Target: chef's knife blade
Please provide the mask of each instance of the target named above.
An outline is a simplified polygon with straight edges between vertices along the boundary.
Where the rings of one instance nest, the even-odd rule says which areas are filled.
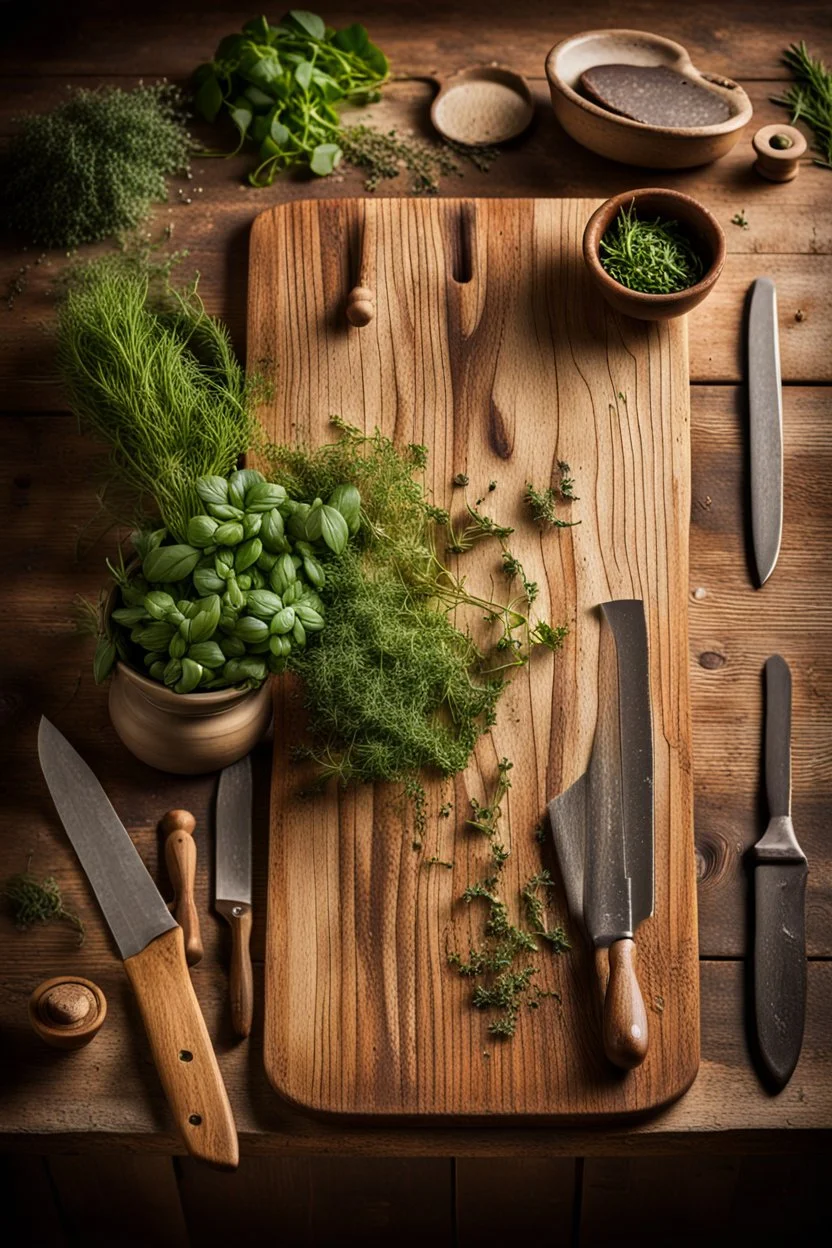
[[[783,516],[783,442],[781,385],[776,288],[772,278],[760,277],[752,284],[749,303],[747,331],[752,527],[754,556],[760,587],[769,578],[777,562],[781,543]]]
[[[609,976],[604,1005],[604,1037],[607,1056],[617,1064],[630,1068],[643,1060],[647,1049],[647,1018],[634,968],[635,946],[632,939],[639,923],[653,912],[653,758],[646,621],[642,600],[621,600],[604,604],[601,611],[610,629],[602,628],[599,661],[599,711],[588,772],[548,806],[571,915],[578,913],[595,949],[609,949]]]
[[[217,796],[216,827],[216,907],[229,923],[232,935],[232,948],[230,974],[230,991],[233,1026],[237,1034],[244,1037],[250,1033],[253,1014],[253,983],[250,950],[250,941],[252,921],[251,898],[252,776],[250,758],[247,756],[222,771]]]
[[[760,1053],[768,1077],[779,1091],[789,1081],[799,1058],[804,1030],[806,991],[805,902],[808,864],[797,841],[791,818],[790,738],[791,734],[791,675],[787,663],[777,654],[765,664],[766,703],[765,776],[770,819],[766,832],[754,848],[755,943],[754,948],[755,1020]]]
[[[141,1012],[159,1076],[188,1152],[217,1166],[233,1168],[238,1162],[238,1142],[231,1109],[201,1011],[188,974],[182,930],[175,922],[96,777],[65,738],[46,718],[41,719],[37,746],[42,770],[62,823],[88,877],[120,951]]]

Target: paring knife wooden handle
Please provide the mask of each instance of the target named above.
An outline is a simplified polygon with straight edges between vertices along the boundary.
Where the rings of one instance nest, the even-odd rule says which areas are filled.
[[[238,1164],[239,1154],[237,1134],[229,1101],[203,1016],[188,973],[182,929],[174,928],[153,939],[141,952],[126,959],[124,965],[136,996],[160,1079],[185,1146],[192,1155],[220,1168],[233,1169]]]
[[[172,912],[183,931],[187,964],[192,966],[199,962],[204,954],[198,913],[194,899],[197,857],[197,850],[193,835],[196,824],[194,816],[186,810],[171,810],[162,818],[161,827],[166,836],[164,851],[166,864],[175,892]]]
[[[253,979],[250,946],[252,923],[252,911],[249,905],[218,900],[217,909],[230,924],[232,941],[229,983],[232,1023],[235,1033],[241,1037],[247,1037],[251,1031],[253,1015]]]
[[[648,1048],[648,1027],[646,1010],[636,972],[636,945],[632,939],[622,939],[613,943],[607,951],[609,976],[606,985],[603,1007],[603,1041],[605,1054],[612,1063],[624,1069],[632,1069],[644,1061]],[[598,950],[599,956],[603,956],[603,950]]]

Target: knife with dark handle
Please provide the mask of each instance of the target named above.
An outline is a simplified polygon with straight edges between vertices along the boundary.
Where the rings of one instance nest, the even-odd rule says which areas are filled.
[[[216,818],[216,908],[230,924],[232,943],[229,983],[232,1023],[236,1034],[244,1038],[250,1034],[253,1018],[253,980],[250,947],[252,925],[251,850],[252,816],[252,778],[250,758],[246,757],[221,772],[218,788]]]
[[[46,718],[41,719],[37,745],[42,769],[58,814],[87,876],[118,947],[138,1003],[160,1079],[183,1142],[192,1155],[224,1169],[237,1167],[239,1152],[235,1123],[219,1068],[188,970],[183,936],[95,775],[61,734]]]
[[[166,865],[175,894],[171,909],[183,932],[186,959],[189,966],[197,965],[204,953],[201,935],[199,916],[194,897],[197,857],[196,844],[192,836],[197,822],[190,812],[177,809],[168,812],[162,819],[161,828],[166,837],[164,849]]]
[[[787,663],[777,654],[765,664],[766,706],[765,750],[765,777],[770,823],[753,850],[755,923],[754,960],[755,1020],[760,1053],[768,1078],[778,1090],[785,1086],[795,1069],[802,1045],[806,997],[805,898],[808,873],[807,861],[796,839],[791,817],[791,674]]]
[[[783,435],[781,381],[776,288],[772,278],[760,277],[752,284],[749,302],[747,328],[749,429],[753,549],[759,585],[763,585],[773,572],[780,550],[783,520]]]

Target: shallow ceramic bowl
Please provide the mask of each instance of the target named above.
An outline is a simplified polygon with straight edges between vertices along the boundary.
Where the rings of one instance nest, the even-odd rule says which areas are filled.
[[[556,118],[573,139],[596,153],[622,163],[655,168],[681,168],[697,166],[722,157],[734,146],[753,113],[748,95],[736,82],[698,70],[692,63],[686,48],[672,40],[645,32],[626,30],[596,30],[579,34],[556,44],[546,58],[546,71]],[[711,126],[683,128],[651,125],[614,114],[581,94],[578,85],[582,73],[594,66],[611,63],[669,67],[723,98],[732,112],[727,120]]]
[[[659,188],[647,188],[622,193],[609,199],[596,210],[587,223],[583,238],[583,254],[591,279],[608,303],[617,311],[641,320],[662,320],[685,314],[700,303],[710,292],[718,279],[724,264],[726,249],[724,233],[716,218],[698,201],[680,192]],[[622,208],[627,208],[634,202],[637,215],[652,219],[659,217],[680,222],[689,233],[705,265],[704,275],[698,283],[680,292],[662,295],[633,291],[613,279],[602,266],[600,256],[600,243]]]

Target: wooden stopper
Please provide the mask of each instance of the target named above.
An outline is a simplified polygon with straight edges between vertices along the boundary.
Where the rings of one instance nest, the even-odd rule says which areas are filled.
[[[774,124],[763,127],[755,133],[752,141],[757,157],[754,168],[759,175],[771,181],[782,182],[791,180],[796,177],[799,171],[799,161],[807,149],[807,141],[801,132],[793,126]]]
[[[167,868],[175,891],[175,897],[171,907],[173,915],[183,930],[187,964],[191,966],[199,962],[204,954],[198,913],[194,898],[194,891],[196,876],[197,850],[193,835],[196,824],[195,818],[190,812],[178,809],[169,811],[161,820],[161,829],[166,837],[164,849]]]
[[[76,976],[52,978],[40,984],[30,997],[28,1009],[30,1022],[36,1034],[53,1047],[69,1050],[83,1047],[94,1038],[106,1018],[107,1006],[103,992],[92,982]]]
[[[365,286],[357,286],[349,293],[346,309],[346,317],[354,327],[364,327],[372,321],[375,311],[374,296],[372,290]]]

